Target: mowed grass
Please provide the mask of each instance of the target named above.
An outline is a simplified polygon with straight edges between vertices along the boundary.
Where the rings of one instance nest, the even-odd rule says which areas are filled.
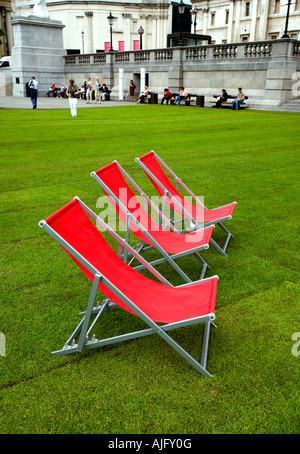
[[[1,280],[0,331],[6,337],[6,356],[0,356],[0,433],[51,434],[74,433],[121,434],[293,434],[299,432],[299,356],[292,355],[293,334],[300,331],[299,302],[299,114],[255,111],[237,111],[151,105],[78,109],[78,118],[72,118],[68,110],[0,110],[1,130]],[[50,352],[61,348],[79,321],[78,313],[86,308],[91,284],[57,243],[38,227],[37,223],[77,196],[98,213],[101,190],[89,173],[117,159],[148,195],[156,195],[151,184],[133,159],[154,149],[197,196],[204,196],[205,205],[212,208],[234,201],[238,203],[232,220],[225,224],[235,236],[229,245],[227,258],[222,256],[212,247],[202,254],[211,267],[206,276],[219,275],[216,309],[216,329],[212,327],[207,368],[213,374],[212,378],[203,377],[156,335],[72,356],[59,357]],[[144,323],[122,311],[105,314],[97,333],[98,337],[140,329]],[[175,330],[171,335],[196,358],[200,358],[203,325]],[[199,278],[199,264],[189,257],[178,262],[194,281]],[[174,285],[183,283],[174,270],[162,265],[159,269]],[[217,226],[213,237],[221,242],[224,237]]]

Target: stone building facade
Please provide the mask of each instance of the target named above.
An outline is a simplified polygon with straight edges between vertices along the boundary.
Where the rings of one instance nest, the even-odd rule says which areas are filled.
[[[143,30],[142,43],[142,48],[157,48],[166,47],[167,39],[167,34],[171,32],[172,24],[172,10],[173,6],[171,0],[130,0],[125,2],[116,0],[104,1],[93,0],[89,1],[81,0],[49,0],[46,5],[52,20],[60,20],[65,26],[63,33],[64,47],[69,54],[76,53],[95,53],[110,50],[110,26],[107,18],[111,12],[113,17],[112,36],[113,50],[120,51],[136,50],[140,48],[140,35],[138,31],[141,26]],[[17,6],[16,11],[17,15],[29,14],[32,10],[33,2],[25,4],[25,0],[17,0]]]
[[[212,43],[226,43],[267,40],[271,40],[281,38],[284,32],[286,21],[288,0],[284,3],[279,0],[191,0],[193,7],[193,21],[197,23],[196,27],[197,33],[212,35]],[[293,0],[290,5],[289,19],[288,26],[289,37],[293,39],[300,39],[300,0]]]
[[[126,1],[112,0],[48,0],[47,5],[51,20],[60,20],[65,25],[63,33],[64,46],[68,54],[77,53],[94,53],[110,50],[110,28],[107,17],[111,11],[114,18],[112,30],[113,50],[122,52],[140,49],[140,42],[139,27],[143,28],[142,43],[143,49],[152,49],[163,48],[167,46],[167,35],[172,32],[173,8],[180,0],[130,0]],[[281,38],[285,29],[288,0],[284,3],[280,0],[183,0],[186,6],[193,7],[191,18],[191,31],[204,35],[210,35],[213,43],[220,44],[240,42],[270,40]],[[289,24],[288,29],[290,39],[300,39],[300,0],[292,0],[290,5]],[[15,3],[14,11],[17,16],[31,13],[33,6],[33,0],[0,0],[0,3]]]

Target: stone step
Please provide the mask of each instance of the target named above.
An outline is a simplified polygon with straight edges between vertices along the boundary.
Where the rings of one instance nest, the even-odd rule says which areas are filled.
[[[287,102],[281,105],[278,110],[288,112],[293,112],[300,113],[300,98],[297,98],[297,99],[290,101]]]

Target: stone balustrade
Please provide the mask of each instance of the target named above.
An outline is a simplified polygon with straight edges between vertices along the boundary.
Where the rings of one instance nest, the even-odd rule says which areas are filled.
[[[299,41],[288,39],[279,40],[207,45],[146,50],[65,56],[65,74],[75,79],[80,83],[90,77],[94,78],[98,75],[112,90],[112,98],[119,96],[119,71],[121,67],[124,72],[125,88],[130,79],[134,79],[139,91],[141,67],[148,76],[149,85],[152,90],[162,94],[164,87],[169,87],[172,91],[176,91],[183,86],[189,91],[200,95],[211,96],[224,88],[231,93],[236,93],[238,85],[242,87],[249,97],[249,102],[255,105],[265,105],[278,106],[283,102],[293,99],[292,90],[293,74],[300,70],[300,45]]]

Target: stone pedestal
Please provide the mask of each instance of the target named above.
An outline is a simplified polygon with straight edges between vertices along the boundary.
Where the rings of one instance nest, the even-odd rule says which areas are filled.
[[[283,103],[293,100],[293,92],[292,88],[293,84],[293,74],[295,74],[297,70],[297,64],[293,54],[294,42],[288,39],[280,39],[276,46],[273,46],[272,59],[269,64],[266,74],[265,93],[265,98],[262,103],[262,106],[279,106]]]
[[[64,25],[59,21],[48,19],[44,19],[33,16],[20,16],[14,18],[11,22],[13,28],[14,46],[12,49],[12,67],[13,89],[13,96],[26,97],[26,82],[27,84],[33,75],[39,83],[39,95],[42,96],[46,94],[50,86],[54,83],[59,87],[64,81],[64,59],[62,58],[66,53],[63,47],[63,39],[62,32]]]

